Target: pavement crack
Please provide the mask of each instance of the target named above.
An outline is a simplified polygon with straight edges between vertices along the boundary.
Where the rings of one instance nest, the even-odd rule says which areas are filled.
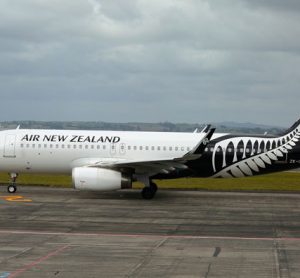
[[[276,278],[280,278],[279,260],[278,257],[278,242],[274,242],[274,256],[275,266]]]
[[[221,249],[220,247],[215,247],[215,250],[213,254],[213,257],[218,257],[219,253],[220,255]],[[207,278],[208,278],[211,268],[212,263],[209,263],[208,267],[207,272],[206,272],[204,277]]]
[[[278,243],[279,242],[274,242],[274,247],[275,265],[277,278],[291,278],[291,276],[288,261],[287,254],[285,249],[280,247]]]
[[[211,263],[209,263],[207,271],[205,274],[205,278],[209,278],[208,277],[211,267]]]
[[[127,277],[137,277],[142,268],[152,257],[153,252],[164,244],[168,239],[168,237],[166,237],[161,240],[152,248],[146,253],[141,262],[136,265],[131,271],[130,273],[125,276]]]

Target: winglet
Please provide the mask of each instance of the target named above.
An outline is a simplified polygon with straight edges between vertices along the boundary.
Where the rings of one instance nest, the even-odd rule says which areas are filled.
[[[215,132],[215,128],[210,128],[210,126],[208,126],[204,128],[204,130],[206,133],[206,134],[194,148],[189,152],[185,154],[182,158],[185,160],[193,160],[199,158],[203,153],[207,145],[210,141],[214,132]]]
[[[209,124],[205,126],[201,132],[206,133],[210,130],[211,126],[210,124]]]
[[[212,136],[215,131],[215,128],[209,128],[207,132],[203,139],[194,147],[192,151],[189,152],[189,154],[198,155],[203,153],[207,145],[211,139]]]
[[[206,125],[200,132],[198,128],[195,129],[193,133],[207,133],[211,126],[210,124]]]

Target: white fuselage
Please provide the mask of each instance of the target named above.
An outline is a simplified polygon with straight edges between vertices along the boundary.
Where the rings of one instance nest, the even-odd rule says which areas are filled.
[[[182,156],[196,146],[202,135],[198,133],[178,133],[156,132],[137,132],[115,131],[45,130],[27,130],[18,129],[14,130],[0,131],[0,171],[14,172],[19,173],[29,172],[34,173],[63,173],[70,174],[74,167],[86,166],[92,163],[100,161],[103,164],[115,161],[170,159]],[[222,134],[214,134],[214,138],[224,135]]]

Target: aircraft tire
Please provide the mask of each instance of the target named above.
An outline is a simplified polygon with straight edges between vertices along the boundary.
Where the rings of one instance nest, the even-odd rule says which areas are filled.
[[[16,185],[9,185],[7,188],[8,193],[12,194],[16,192],[17,190],[17,189]]]
[[[152,199],[155,195],[156,191],[154,190],[150,187],[144,187],[141,193],[143,198],[144,199],[148,200]]]
[[[151,190],[153,190],[156,194],[157,189],[158,189],[157,185],[153,182],[151,182],[150,185]]]

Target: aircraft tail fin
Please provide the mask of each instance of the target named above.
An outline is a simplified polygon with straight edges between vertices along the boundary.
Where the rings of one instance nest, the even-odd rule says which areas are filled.
[[[285,135],[290,133],[294,131],[300,131],[300,119],[294,123],[291,127],[284,131],[281,135]]]

